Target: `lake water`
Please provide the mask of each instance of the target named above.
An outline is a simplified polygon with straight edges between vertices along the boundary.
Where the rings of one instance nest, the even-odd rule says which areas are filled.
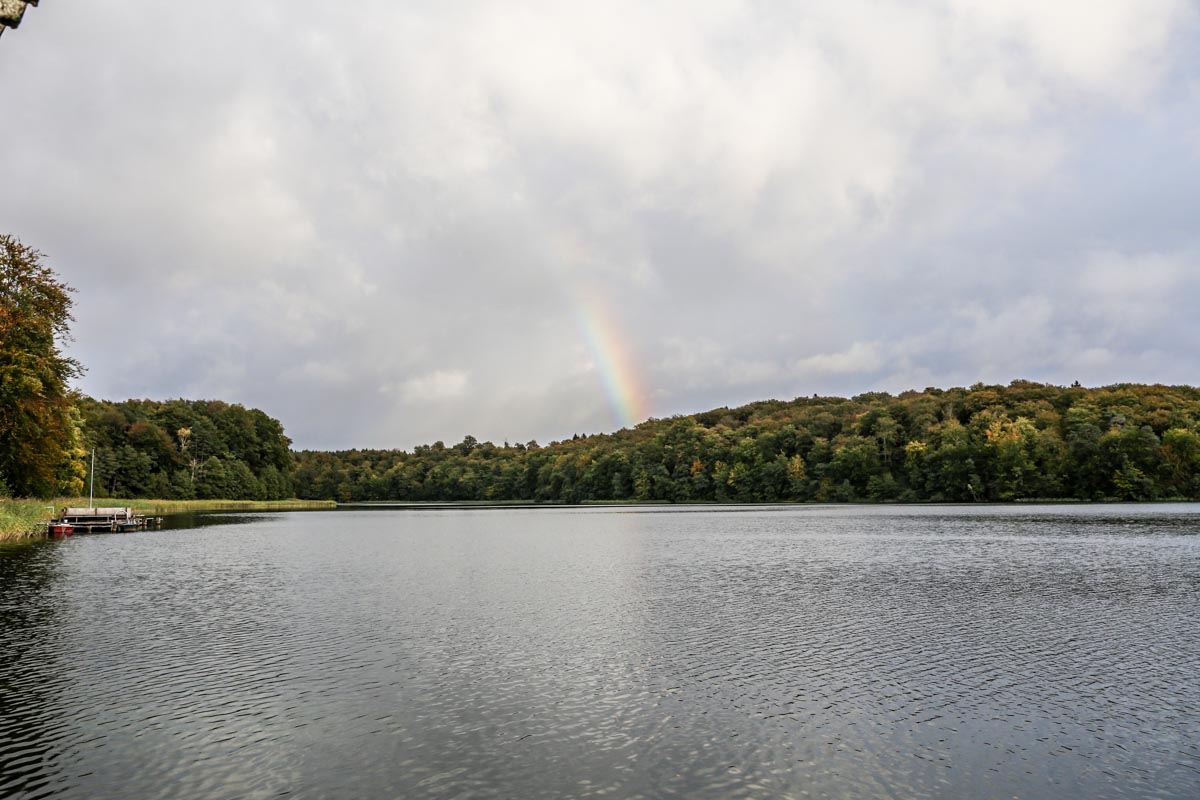
[[[1149,506],[643,508],[504,510],[369,510],[199,518],[200,526],[0,548],[0,797],[135,798],[1048,798],[1200,798],[1200,506]]]

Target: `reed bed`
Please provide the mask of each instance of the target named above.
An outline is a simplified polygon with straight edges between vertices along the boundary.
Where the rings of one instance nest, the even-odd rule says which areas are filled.
[[[159,515],[181,513],[196,513],[216,511],[318,510],[335,508],[337,503],[329,501],[298,500],[294,499],[269,501],[245,500],[185,500],[98,498],[93,502],[96,507],[132,507],[135,513],[150,515]],[[57,501],[56,509],[65,506],[88,506],[88,498],[74,498]]]
[[[0,499],[0,541],[14,541],[45,534],[45,524],[54,513],[50,502],[42,500],[26,500]]]

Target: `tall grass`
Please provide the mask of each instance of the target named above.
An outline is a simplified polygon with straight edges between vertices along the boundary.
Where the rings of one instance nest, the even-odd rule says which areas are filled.
[[[264,501],[246,500],[185,500],[97,498],[93,502],[96,507],[131,507],[136,514],[157,515],[177,513],[195,513],[211,511],[228,511],[303,510],[330,509],[336,506],[335,501],[289,500]],[[88,507],[88,498],[69,498],[56,501],[56,509],[66,506],[79,507]]]
[[[0,500],[0,541],[9,541],[27,538],[45,533],[43,524],[52,516],[51,503],[43,500],[16,500],[4,498]]]

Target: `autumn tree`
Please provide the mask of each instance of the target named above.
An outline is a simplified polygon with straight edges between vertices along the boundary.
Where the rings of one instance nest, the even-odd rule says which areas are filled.
[[[75,494],[83,487],[79,471],[79,421],[69,383],[83,372],[78,362],[62,353],[60,344],[69,338],[73,289],[59,279],[43,262],[44,255],[9,235],[0,235],[0,477],[16,495],[46,497],[59,492]]]
[[[464,446],[422,445],[410,452],[356,450],[337,453],[298,452],[293,484],[299,496],[379,500],[449,500],[475,498],[556,502],[631,500],[687,502],[872,501],[1010,501],[1072,497],[1087,500],[1177,498],[1200,499],[1200,390],[1195,387],[1123,384],[1090,389],[1015,381],[1010,384],[904,392],[897,396],[873,392],[850,398],[803,396],[789,402],[772,400],[645,423],[610,434],[575,436],[561,442],[498,447],[466,440]],[[97,417],[98,429],[108,430],[108,417]],[[266,434],[261,441],[284,441]]]

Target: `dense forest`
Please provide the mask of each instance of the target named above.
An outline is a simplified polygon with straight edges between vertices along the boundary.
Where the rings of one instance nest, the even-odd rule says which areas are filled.
[[[1200,499],[1200,389],[1154,385],[1119,385],[1093,389],[1015,381],[1007,386],[978,384],[969,388],[864,394],[852,398],[818,397],[771,401],[648,422],[613,434],[581,436],[542,447],[534,443],[498,446],[469,437],[451,447],[439,442],[413,449],[296,453],[295,487],[298,497],[347,501],[525,501],[575,503],[592,501],[743,502],[832,501],[1004,501],[1053,498],[1143,500],[1175,498]]]
[[[109,497],[150,497],[168,499],[282,499],[292,497],[290,443],[281,424],[261,411],[219,401],[152,400],[100,401],[84,397],[78,399],[84,444],[96,448],[96,494]]]

